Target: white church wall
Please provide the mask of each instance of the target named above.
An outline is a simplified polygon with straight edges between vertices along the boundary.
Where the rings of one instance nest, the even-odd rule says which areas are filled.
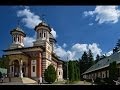
[[[36,67],[36,60],[31,60],[31,77],[36,77],[36,70],[37,72]]]

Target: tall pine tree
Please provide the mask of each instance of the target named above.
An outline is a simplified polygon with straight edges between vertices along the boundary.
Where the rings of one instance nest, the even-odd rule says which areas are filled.
[[[96,64],[99,60],[100,62],[100,58],[99,54],[97,54],[95,62]]]
[[[120,40],[119,38],[116,44],[116,48],[117,46],[119,49],[120,45]]]
[[[69,81],[74,81],[74,66],[72,61],[69,61],[68,66],[68,73]]]
[[[89,68],[94,64],[94,60],[91,50],[89,48],[88,55],[88,68]]]
[[[86,51],[85,51],[82,56],[81,59],[80,61],[79,59],[80,67],[80,78],[83,79],[82,74],[83,73],[88,69],[88,55]]]

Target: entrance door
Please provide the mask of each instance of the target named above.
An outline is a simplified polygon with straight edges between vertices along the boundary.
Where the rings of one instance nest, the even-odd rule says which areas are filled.
[[[20,61],[16,60],[14,62],[14,77],[19,77],[19,62]]]
[[[25,77],[26,73],[26,65],[24,61],[23,63],[22,71],[23,73],[23,77]]]

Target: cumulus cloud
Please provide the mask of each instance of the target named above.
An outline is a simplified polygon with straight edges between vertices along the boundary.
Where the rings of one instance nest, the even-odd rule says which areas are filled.
[[[22,10],[17,11],[17,15],[18,17],[22,17],[21,21],[23,22],[26,27],[30,29],[34,29],[36,25],[38,25],[41,21],[42,23],[42,21],[39,16],[32,12],[31,11],[29,7],[28,6],[24,6],[26,7]],[[31,46],[34,44],[31,42],[35,41],[36,34],[32,37],[28,37],[30,36],[25,37],[24,42],[25,46]],[[51,32],[54,38],[58,37],[57,36],[56,32],[52,27],[51,29],[52,31]]]
[[[92,23],[87,24],[90,26],[91,26],[94,24]]]
[[[18,18],[19,17],[23,17],[22,20],[22,21],[25,25],[27,27],[31,29],[33,28],[41,22],[40,18],[37,14],[36,16],[33,12],[31,12],[29,8],[25,8],[24,10],[19,10],[17,13]]]
[[[113,51],[108,51],[110,52],[106,53],[106,56],[109,56],[113,54]]]
[[[52,28],[51,29],[51,33],[55,39],[57,36],[56,31]]]
[[[67,46],[67,44],[65,42],[63,45],[63,48],[66,48]]]
[[[90,16],[94,17],[95,15],[95,22],[96,20],[99,24],[106,23],[117,23],[120,16],[120,9],[119,11],[118,6],[96,6],[95,10],[93,11],[85,11],[84,14],[86,16]]]
[[[95,43],[91,44],[83,44],[77,43],[73,45],[70,49],[71,50],[66,50],[60,46],[59,45],[55,46],[55,53],[59,56],[62,58],[60,59],[67,60],[67,58],[71,60],[75,60],[81,58],[81,57],[85,50],[87,53],[89,49],[92,51],[94,58],[95,58],[97,54],[101,55],[102,51],[99,47],[99,45]]]
[[[34,37],[25,37],[24,39],[24,43],[25,47],[28,47],[33,46],[33,41],[34,43],[35,39]]]

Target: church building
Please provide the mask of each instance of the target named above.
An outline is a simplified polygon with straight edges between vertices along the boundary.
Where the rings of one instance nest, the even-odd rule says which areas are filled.
[[[19,27],[16,28],[11,31],[10,32],[10,33],[12,37],[12,43],[8,49],[4,50],[6,56],[8,56],[9,60],[9,66],[8,71],[12,77],[22,77],[20,78],[26,77],[35,79],[39,78],[43,78],[41,79],[44,80],[44,72],[51,63],[55,68],[55,69],[57,72],[57,77],[56,81],[60,81],[63,80],[63,72],[62,63],[63,63],[59,58],[54,52],[54,46],[56,42],[56,41],[52,34],[51,33],[51,29],[49,25],[42,21],[42,22],[37,25],[34,30],[37,34],[36,40],[33,42],[33,46],[31,47],[24,47],[24,42],[23,44],[24,39],[26,36],[25,32]]]

